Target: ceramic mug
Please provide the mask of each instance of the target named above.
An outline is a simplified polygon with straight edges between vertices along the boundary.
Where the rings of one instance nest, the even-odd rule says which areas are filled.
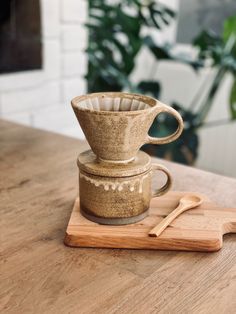
[[[183,121],[179,113],[172,108],[151,97],[135,94],[115,92],[108,92],[106,93],[97,93],[75,97],[71,103],[76,116],[88,142],[92,150],[101,160],[115,162],[129,162],[133,160],[140,147],[145,144],[163,144],[172,142],[179,137],[183,129]],[[176,119],[178,123],[178,128],[174,133],[168,136],[161,138],[149,137],[148,132],[153,121],[157,115],[164,112],[173,115]]]
[[[101,224],[120,225],[134,223],[141,220],[146,217],[149,207],[151,198],[165,194],[170,188],[172,183],[172,179],[170,173],[165,167],[158,164],[152,164],[148,170],[140,174],[127,177],[106,177],[97,175],[93,175],[80,169],[79,178],[80,212],[88,219]],[[167,177],[166,183],[159,189],[153,192],[151,186],[152,178],[152,174],[155,170],[164,172]]]

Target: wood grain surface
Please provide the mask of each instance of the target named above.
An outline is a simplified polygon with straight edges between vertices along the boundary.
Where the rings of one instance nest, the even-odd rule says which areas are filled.
[[[134,224],[119,226],[100,225],[84,218],[80,212],[79,197],[75,202],[66,232],[65,240],[64,241],[66,245],[77,247],[119,248],[177,250],[190,251],[217,251],[222,248],[223,242],[223,235],[229,233],[236,233],[236,208],[226,208],[216,205],[202,195],[203,202],[198,208],[190,210],[182,214],[174,220],[166,230],[157,238],[150,237],[148,234],[150,230],[160,222],[176,208],[181,197],[186,196],[186,192],[172,191],[161,197],[152,199],[148,216],[143,220]]]
[[[231,314],[235,313],[236,303],[236,235],[226,235],[224,239],[224,247],[217,253],[160,251],[148,250],[92,249],[66,247],[63,243],[66,228],[77,191],[77,182],[78,178],[76,160],[78,153],[89,147],[85,143],[66,137],[1,121],[0,126],[0,162],[1,251],[0,312],[5,313],[80,313],[130,313],[192,313],[224,313]],[[167,166],[174,176],[174,190],[187,190],[206,194],[214,202],[225,207],[236,207],[236,180],[195,169],[159,160],[163,164]]]

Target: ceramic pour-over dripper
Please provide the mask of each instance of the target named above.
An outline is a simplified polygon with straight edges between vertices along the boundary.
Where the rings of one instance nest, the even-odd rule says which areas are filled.
[[[72,107],[88,142],[92,150],[100,160],[115,162],[128,162],[133,160],[141,146],[148,143],[153,144],[163,144],[171,142],[178,138],[183,129],[183,122],[181,117],[177,111],[153,98],[146,96],[134,94],[115,92],[107,93],[96,93],[77,97],[72,100]],[[166,137],[160,138],[149,137],[148,133],[149,129],[156,116],[163,112],[169,113],[174,116],[178,123],[178,128],[174,133]]]

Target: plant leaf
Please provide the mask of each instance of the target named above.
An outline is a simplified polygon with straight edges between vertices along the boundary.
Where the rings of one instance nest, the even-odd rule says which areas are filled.
[[[153,97],[158,98],[160,93],[160,88],[161,90],[160,84],[159,82],[151,81],[141,81],[138,85],[137,87],[138,91],[144,94],[151,94]]]
[[[145,36],[143,40],[144,42],[157,59],[170,59],[170,56],[167,48],[163,47],[161,47],[155,44],[153,40],[150,36]]]
[[[233,120],[236,119],[236,79],[235,79],[232,86],[230,96],[230,107],[231,117]]]
[[[223,36],[223,38],[224,42],[228,42],[227,41],[232,34],[234,34],[236,37],[236,15],[234,16],[232,16],[226,19],[224,23]]]
[[[195,46],[199,48],[199,58],[201,59],[212,58],[214,62],[215,65],[221,63],[221,60],[224,46],[221,38],[214,33],[209,31],[204,30],[194,39],[193,43]]]
[[[223,35],[223,39],[225,44],[230,40],[233,40],[234,42],[232,48],[232,54],[236,60],[236,15],[234,16],[232,16],[226,19],[224,23]]]

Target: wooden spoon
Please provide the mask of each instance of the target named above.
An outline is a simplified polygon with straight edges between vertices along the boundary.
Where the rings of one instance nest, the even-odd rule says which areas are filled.
[[[179,205],[167,216],[157,225],[152,229],[149,232],[149,236],[155,237],[159,236],[172,221],[182,213],[188,210],[196,207],[200,205],[203,201],[201,197],[197,195],[192,194],[188,194],[188,195],[182,197],[179,202]]]

